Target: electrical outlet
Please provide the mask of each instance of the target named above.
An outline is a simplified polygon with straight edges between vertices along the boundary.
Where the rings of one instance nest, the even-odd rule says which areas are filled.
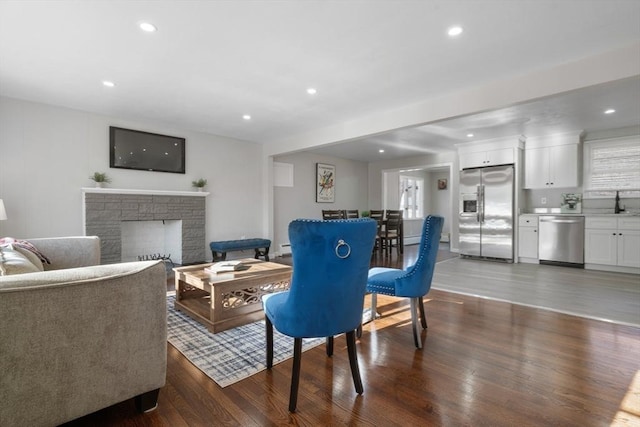
[[[541,200],[541,204],[544,205],[547,203],[547,199],[546,197],[542,197]]]

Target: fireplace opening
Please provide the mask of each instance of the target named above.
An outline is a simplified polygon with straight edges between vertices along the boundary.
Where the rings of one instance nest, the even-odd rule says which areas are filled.
[[[182,220],[154,220],[150,221],[121,221],[121,252],[122,262],[126,262],[142,260],[163,260],[165,263],[170,262],[170,266],[182,264]]]
[[[164,261],[166,264],[170,265],[171,268],[175,267],[175,264],[171,258],[171,254],[168,255],[164,254],[156,253],[158,254],[154,254],[138,255],[137,257],[138,261],[160,260]]]

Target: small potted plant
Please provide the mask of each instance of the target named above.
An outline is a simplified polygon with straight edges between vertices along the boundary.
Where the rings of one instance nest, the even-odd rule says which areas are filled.
[[[200,179],[192,181],[192,186],[198,189],[196,190],[202,192],[204,187],[207,185],[207,180],[205,179],[200,178]]]
[[[97,188],[101,188],[103,187],[105,183],[110,183],[111,179],[105,174],[107,173],[94,172],[94,174],[88,178],[94,181]]]

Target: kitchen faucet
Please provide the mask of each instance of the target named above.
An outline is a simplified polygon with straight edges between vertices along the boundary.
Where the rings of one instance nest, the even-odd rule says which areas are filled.
[[[620,202],[619,191],[616,191],[615,202],[615,206],[614,210],[615,214],[618,214],[625,211],[625,209],[620,207]]]

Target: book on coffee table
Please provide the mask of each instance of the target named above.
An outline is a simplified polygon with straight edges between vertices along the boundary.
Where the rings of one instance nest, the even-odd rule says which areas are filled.
[[[222,261],[215,263],[210,266],[206,267],[205,270],[210,273],[217,273],[239,271],[250,269],[250,265],[247,264],[240,260],[232,260],[230,261]]]

